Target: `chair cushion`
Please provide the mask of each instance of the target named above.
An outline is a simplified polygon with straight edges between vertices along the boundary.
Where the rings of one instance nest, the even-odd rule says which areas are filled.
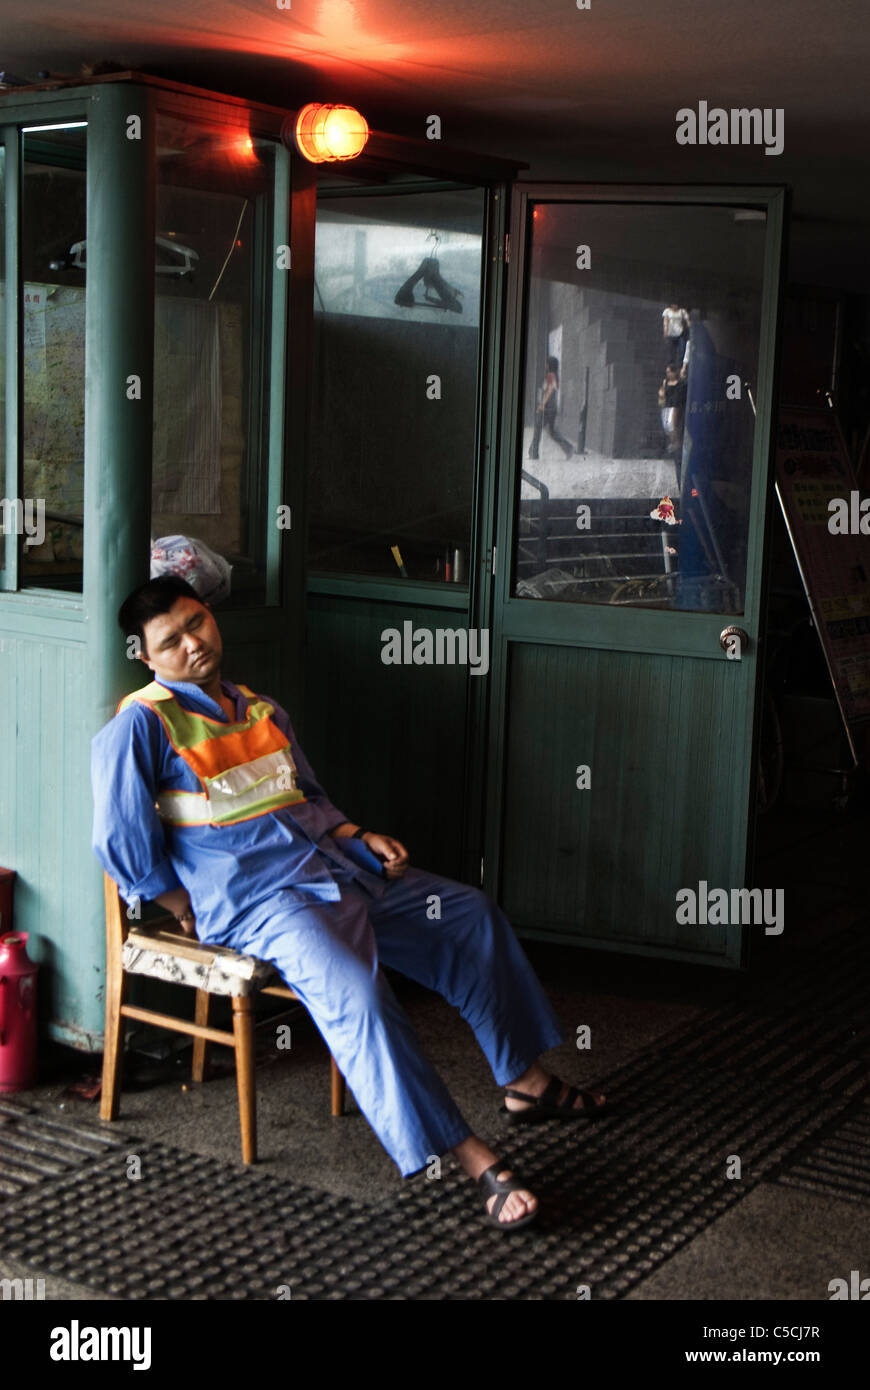
[[[129,932],[122,951],[122,969],[128,973],[144,975],[205,990],[212,994],[235,996],[250,995],[267,985],[284,982],[271,964],[227,948],[203,943],[174,932],[141,925]]]

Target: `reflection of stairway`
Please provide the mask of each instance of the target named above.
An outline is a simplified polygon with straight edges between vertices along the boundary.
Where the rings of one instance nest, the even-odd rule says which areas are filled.
[[[649,513],[658,505],[660,498],[541,498],[520,501],[516,576],[530,596],[540,587],[540,596],[560,596],[597,601],[614,601],[616,588],[627,583],[637,597],[666,598],[672,593],[672,582],[664,578],[676,571],[676,558],[665,551],[678,530],[652,518]],[[588,506],[591,515],[588,529],[577,529],[578,506]]]
[[[615,458],[635,456],[658,443],[655,408],[658,383],[657,367],[638,351],[638,344],[643,343],[646,313],[631,304],[621,304],[612,296],[598,300],[588,299],[576,315],[574,327],[578,335],[578,360],[589,369],[586,423],[586,447]]]

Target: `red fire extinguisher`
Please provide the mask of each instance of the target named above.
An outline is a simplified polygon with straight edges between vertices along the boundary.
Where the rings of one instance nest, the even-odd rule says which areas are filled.
[[[29,934],[12,931],[0,935],[0,1092],[16,1091],[32,1085],[36,1078],[37,1044],[36,1019],[36,978],[38,967],[27,957],[26,944]]]

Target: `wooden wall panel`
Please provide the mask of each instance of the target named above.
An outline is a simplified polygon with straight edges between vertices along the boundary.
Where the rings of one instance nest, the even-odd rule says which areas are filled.
[[[38,983],[40,1019],[52,1019],[54,1035],[97,1049],[103,1026],[103,986],[104,936],[100,868],[90,849],[92,814],[89,758],[94,716],[83,643],[33,639],[0,627],[0,698],[4,712],[0,758],[0,864],[16,870],[15,927],[30,934],[27,951],[41,966]]]

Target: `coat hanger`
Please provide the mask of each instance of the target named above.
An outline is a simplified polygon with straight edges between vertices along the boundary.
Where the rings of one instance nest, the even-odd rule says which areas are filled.
[[[195,250],[175,240],[157,235],[154,244],[166,255],[179,258],[174,263],[156,260],[155,271],[156,275],[171,275],[180,278],[191,278],[200,256]],[[51,263],[52,269],[65,269],[73,266],[79,269],[86,269],[86,256],[87,238],[73,244],[64,258]]]
[[[394,302],[401,307],[430,307],[462,313],[461,299],[463,292],[447,283],[440,274],[437,252],[441,242],[441,234],[434,228],[427,236],[426,242],[433,241],[434,245],[430,254],[425,256],[416,270],[403,284],[395,295]],[[423,301],[416,299],[413,292],[416,284],[422,279],[425,288]]]

